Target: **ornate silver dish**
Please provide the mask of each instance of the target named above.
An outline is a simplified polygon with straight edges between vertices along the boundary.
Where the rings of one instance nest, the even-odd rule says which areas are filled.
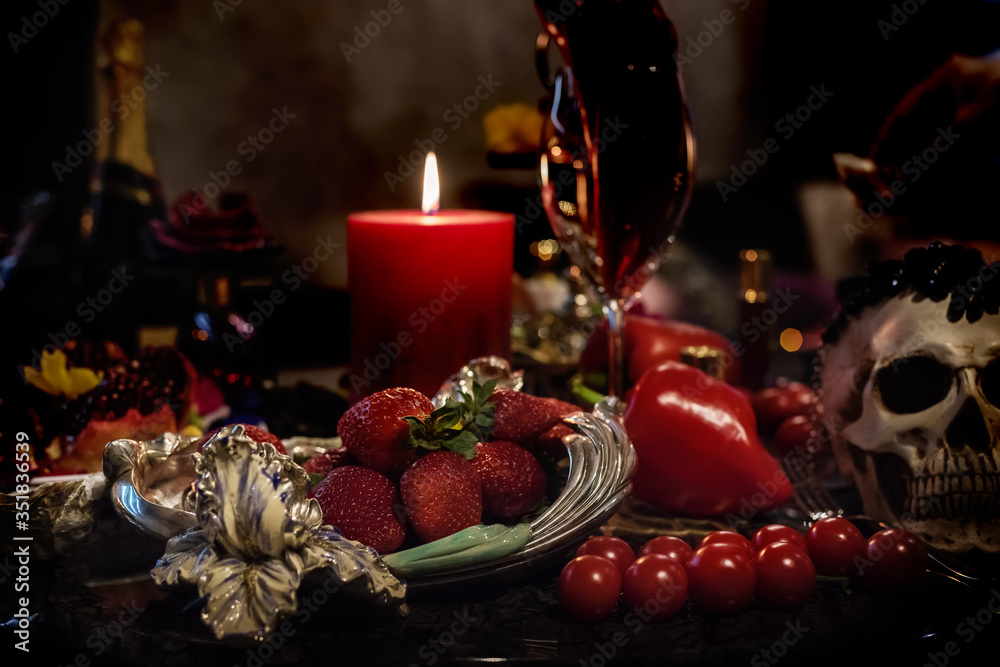
[[[261,641],[298,607],[298,589],[308,574],[324,569],[337,586],[405,614],[405,585],[389,572],[374,550],[342,537],[335,527],[322,524],[322,512],[317,501],[307,497],[308,474],[288,456],[280,453],[270,443],[258,443],[246,435],[242,425],[227,426],[204,443],[203,452],[196,453],[196,439],[162,436],[149,444],[121,439],[108,444],[105,451],[106,475],[121,473],[112,485],[112,504],[119,515],[151,536],[166,537],[172,529],[181,529],[168,539],[164,553],[150,573],[159,585],[194,584],[206,604],[200,616],[218,638],[242,638]],[[190,470],[178,461],[182,457],[193,461],[194,480],[184,475]]]
[[[636,455],[621,423],[622,402],[608,397],[589,413],[579,412],[564,419],[576,432],[563,438],[570,458],[566,483],[557,498],[536,518],[514,525],[475,526],[432,543],[380,557],[371,549],[341,537],[334,527],[324,526],[317,501],[307,498],[308,476],[291,458],[245,436],[241,426],[226,427],[205,444],[203,453],[197,453],[197,439],[167,434],[147,443],[121,439],[108,444],[105,453],[105,474],[111,486],[112,505],[121,518],[146,535],[167,542],[165,553],[151,573],[159,584],[193,583],[208,601],[201,617],[217,636],[262,639],[296,604],[296,591],[309,571],[329,567],[337,579],[381,604],[405,610],[403,599],[406,590],[429,592],[468,582],[508,581],[521,577],[546,559],[563,558],[614,514],[630,491]],[[455,384],[479,377],[505,375],[512,386],[517,382],[504,362],[477,360],[451,378]]]
[[[441,557],[436,554],[438,545],[455,537],[385,556],[384,560],[391,570],[405,576],[412,590],[431,590],[469,582],[492,579],[507,581],[520,577],[549,557],[560,558],[581,543],[611,517],[628,496],[635,464],[635,453],[621,423],[620,416],[623,404],[615,398],[608,398],[596,405],[592,413],[577,412],[563,420],[578,432],[564,438],[569,456],[569,474],[562,492],[542,514],[527,524],[519,524],[484,543],[488,545],[493,540],[518,540],[518,548],[507,551],[493,550],[488,558],[473,558],[477,549],[486,552],[488,547],[482,544],[471,545],[466,553],[461,551]]]

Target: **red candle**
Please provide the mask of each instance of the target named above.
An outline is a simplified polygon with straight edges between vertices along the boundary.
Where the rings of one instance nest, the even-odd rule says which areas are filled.
[[[423,211],[409,210],[370,211],[348,215],[348,285],[351,296],[351,392],[355,400],[384,388],[408,385],[432,397],[445,379],[474,357],[492,354],[508,357],[510,346],[514,220],[511,214],[470,210],[436,211],[436,167],[429,153]]]

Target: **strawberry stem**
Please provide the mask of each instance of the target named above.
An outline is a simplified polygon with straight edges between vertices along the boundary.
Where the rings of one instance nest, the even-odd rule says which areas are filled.
[[[432,451],[444,449],[457,452],[467,459],[472,459],[476,454],[476,444],[489,439],[495,419],[493,403],[489,401],[496,384],[496,380],[491,380],[482,385],[473,382],[472,394],[461,392],[461,402],[448,398],[443,406],[434,410],[425,420],[411,415],[404,417],[409,425],[410,434],[403,446]]]
[[[606,385],[607,378],[603,375],[593,374],[586,375],[576,374],[570,380],[572,393],[580,402],[591,408],[606,397],[604,394],[592,387],[596,386]]]

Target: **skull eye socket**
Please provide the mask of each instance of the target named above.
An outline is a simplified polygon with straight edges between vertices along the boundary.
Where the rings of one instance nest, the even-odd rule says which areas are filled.
[[[919,412],[931,407],[944,399],[950,390],[952,382],[952,370],[929,357],[917,356],[897,360],[879,370],[876,377],[876,381],[883,405],[893,413],[904,414]]]
[[[989,403],[995,406],[1000,406],[1000,359],[993,362],[984,369],[980,376],[981,389],[985,397]]]

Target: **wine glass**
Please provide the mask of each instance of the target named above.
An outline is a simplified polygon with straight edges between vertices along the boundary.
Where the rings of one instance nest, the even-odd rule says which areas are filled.
[[[551,93],[551,104],[545,121],[539,160],[542,203],[554,231],[569,256],[598,294],[609,321],[609,393],[622,397],[624,384],[623,333],[625,307],[658,266],[662,253],[673,240],[690,198],[695,169],[694,139],[675,56],[677,42],[675,30],[656,0],[590,0],[580,5],[552,0],[534,0],[545,29],[535,47],[539,74]],[[546,49],[553,41],[564,63],[550,79]]]

